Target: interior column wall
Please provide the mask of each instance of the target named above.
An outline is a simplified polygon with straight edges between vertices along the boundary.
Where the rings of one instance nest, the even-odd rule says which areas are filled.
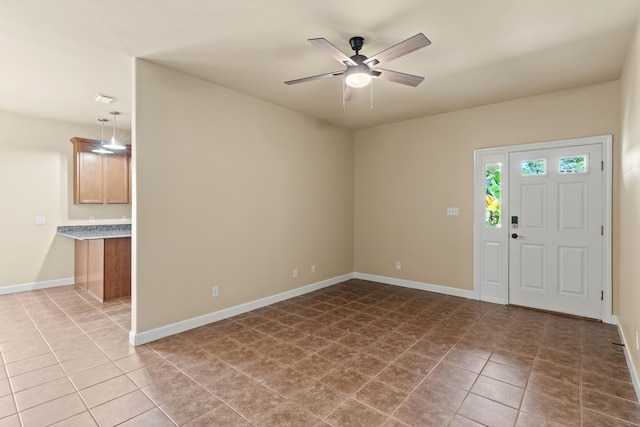
[[[134,156],[136,183],[134,206],[134,332],[138,333],[281,293],[353,272],[353,133],[294,112],[144,60],[135,60],[135,119]],[[212,286],[219,286],[219,297],[212,298]],[[298,278],[293,277],[293,269],[298,269]]]

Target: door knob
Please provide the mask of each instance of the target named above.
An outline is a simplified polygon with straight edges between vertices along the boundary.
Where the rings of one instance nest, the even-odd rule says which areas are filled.
[[[514,233],[510,236],[514,239],[521,239],[524,237],[522,236],[518,236],[518,234]]]

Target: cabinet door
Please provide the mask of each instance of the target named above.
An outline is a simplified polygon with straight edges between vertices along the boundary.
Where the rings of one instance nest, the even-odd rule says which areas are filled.
[[[104,240],[104,300],[107,300],[131,295],[131,238],[112,238]]]
[[[129,154],[111,154],[103,156],[104,171],[105,203],[110,204],[128,204],[130,200],[129,191]]]
[[[103,154],[93,153],[92,150],[100,146],[99,141],[75,137],[71,139],[74,147],[74,204],[131,204],[130,167],[130,153],[128,148],[124,153]]]
[[[74,266],[75,272],[75,284],[81,288],[87,291],[88,273],[88,240],[75,240],[75,262]]]
[[[74,192],[74,203],[85,204],[102,204],[104,199],[103,168],[103,162],[102,155],[93,153],[84,146],[80,146],[76,153],[76,164]]]
[[[94,240],[88,240],[88,279],[87,288],[88,292],[100,300],[101,302],[104,301],[104,239],[96,239]]]

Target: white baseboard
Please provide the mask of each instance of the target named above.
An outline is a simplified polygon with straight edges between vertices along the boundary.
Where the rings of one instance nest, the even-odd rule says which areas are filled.
[[[61,286],[72,285],[76,282],[73,277],[68,278],[46,281],[38,282],[6,286],[0,287],[0,295],[2,295],[20,292],[56,287]]]
[[[612,324],[617,325],[619,333],[624,345],[624,352],[625,356],[632,380],[638,401],[640,404],[640,379],[638,376],[638,372],[629,353],[629,344],[625,337],[625,335],[618,318],[615,314],[612,317]]]
[[[354,278],[399,286],[427,291],[470,299],[478,299],[474,291],[470,290],[466,290],[444,286],[431,284],[388,277],[368,274],[355,272],[353,274]]]
[[[355,277],[352,272],[344,275],[311,284],[303,287],[232,307],[174,323],[147,331],[136,333],[130,330],[129,341],[131,345],[140,345],[195,328],[241,314],[314,291],[340,283]]]

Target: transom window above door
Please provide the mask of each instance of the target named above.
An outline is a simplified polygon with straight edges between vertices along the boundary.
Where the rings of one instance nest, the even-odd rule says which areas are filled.
[[[559,160],[559,174],[580,173],[588,173],[588,155],[579,155],[581,156],[565,157],[561,157]]]
[[[521,176],[525,177],[528,176],[536,176],[547,175],[547,159],[537,159],[535,160],[525,160],[521,161]]]

